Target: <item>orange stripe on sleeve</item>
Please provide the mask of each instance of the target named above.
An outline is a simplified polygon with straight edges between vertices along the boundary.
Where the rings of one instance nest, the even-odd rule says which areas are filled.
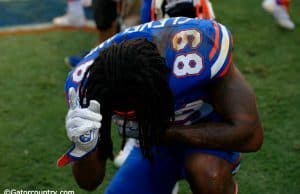
[[[211,59],[215,56],[217,49],[219,49],[220,33],[220,31],[217,23],[215,22],[213,22],[213,25],[215,32],[214,45],[209,54],[209,60],[213,60]]]

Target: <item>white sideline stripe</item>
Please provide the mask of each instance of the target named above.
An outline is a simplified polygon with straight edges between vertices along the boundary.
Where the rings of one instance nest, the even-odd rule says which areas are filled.
[[[50,28],[56,27],[60,28],[60,26],[53,25],[53,23],[40,23],[38,24],[33,24],[23,25],[19,25],[4,27],[0,27],[0,32],[10,32],[21,31],[38,30],[42,30]],[[89,27],[94,28],[95,28],[95,24],[94,21],[90,20],[89,20],[86,25],[81,28]],[[77,29],[81,29],[80,27]],[[76,28],[75,26],[74,28]]]
[[[12,0],[10,0],[0,0],[0,2],[8,2]],[[28,1],[26,0],[18,0],[21,1]]]
[[[220,52],[218,57],[214,64],[212,65],[211,70],[211,78],[212,78],[219,72],[223,65],[226,59],[228,52],[229,48],[229,44],[230,42],[228,33],[226,29],[223,25],[219,24],[221,28],[222,38]]]
[[[6,32],[24,30],[37,30],[49,28],[54,26],[53,25],[52,23],[43,23],[41,24],[25,25],[20,25],[5,27],[0,27],[0,31],[2,32]]]

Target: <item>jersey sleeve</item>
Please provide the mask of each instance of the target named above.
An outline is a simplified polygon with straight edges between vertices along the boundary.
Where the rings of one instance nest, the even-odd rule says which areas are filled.
[[[72,86],[78,93],[78,90],[83,81],[84,75],[88,68],[93,64],[94,60],[98,57],[100,52],[114,43],[118,44],[120,42],[124,39],[124,36],[120,35],[120,33],[113,36],[91,50],[84,58],[80,60],[76,67],[75,67],[70,71],[66,80],[65,87],[66,98],[68,101],[68,91]]]
[[[99,53],[113,44],[120,44],[122,41],[127,40],[138,38],[147,38],[150,42],[152,38],[150,34],[145,32],[137,32],[134,30],[140,26],[135,26],[137,27],[132,27],[127,29],[123,32],[117,34],[108,39],[90,51],[84,58],[80,60],[76,67],[68,74],[65,84],[65,91],[66,101],[68,102],[69,98],[68,96],[68,92],[71,87],[73,87],[77,93],[78,95],[78,91],[80,86],[85,84],[84,75],[88,68],[93,64],[95,60],[99,55]]]
[[[224,76],[227,72],[232,62],[233,43],[233,39],[231,34],[229,30],[223,25],[216,22],[213,22],[214,36],[213,41],[213,45],[208,57],[211,62],[210,71],[210,78],[213,79],[218,78]]]

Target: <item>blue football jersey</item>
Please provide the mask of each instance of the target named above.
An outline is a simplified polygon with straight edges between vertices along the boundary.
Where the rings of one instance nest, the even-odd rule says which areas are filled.
[[[103,49],[108,47],[113,43],[118,44],[123,41],[138,38],[145,38],[149,41],[153,42],[157,47],[160,53],[165,59],[167,67],[172,71],[168,76],[169,84],[175,98],[175,120],[177,124],[181,124],[188,125],[210,116],[214,113],[213,107],[210,103],[210,97],[206,87],[215,80],[225,75],[231,63],[233,46],[231,34],[225,26],[214,21],[208,20],[203,20],[181,17],[175,17],[151,22],[128,28],[122,32],[117,34],[90,51],[88,55],[84,57],[75,69],[70,72],[66,81],[65,89],[66,93],[71,86],[77,89],[81,82],[87,68],[93,63],[95,59]]]

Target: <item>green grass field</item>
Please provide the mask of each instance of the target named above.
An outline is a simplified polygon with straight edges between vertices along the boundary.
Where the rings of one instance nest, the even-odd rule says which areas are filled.
[[[42,190],[75,190],[76,194],[87,193],[77,186],[71,174],[70,166],[60,169],[56,167],[56,160],[70,145],[65,133],[64,120],[67,109],[64,97],[64,82],[69,68],[62,62],[65,56],[93,47],[96,40],[96,34],[79,31],[72,32],[68,31],[62,32],[58,31],[40,34],[9,36],[0,36],[0,154],[0,193],[5,189]],[[300,83],[300,1],[292,1],[291,14],[297,25],[296,31],[290,32],[280,29],[274,24],[272,17],[263,12],[260,0],[251,0],[247,1],[235,0],[218,1],[213,0],[214,6],[218,21],[229,27],[235,39],[235,45],[234,58],[237,65],[245,75],[256,92],[258,104],[265,131],[265,140],[262,148],[258,153],[244,154],[241,168],[236,178],[239,184],[239,194],[300,194],[300,188]],[[105,182],[94,193],[102,193],[116,170],[110,162],[107,167],[107,174]],[[181,182],[180,194],[187,194],[191,193],[186,182]],[[117,142],[116,151],[119,147],[119,140],[115,138]]]

